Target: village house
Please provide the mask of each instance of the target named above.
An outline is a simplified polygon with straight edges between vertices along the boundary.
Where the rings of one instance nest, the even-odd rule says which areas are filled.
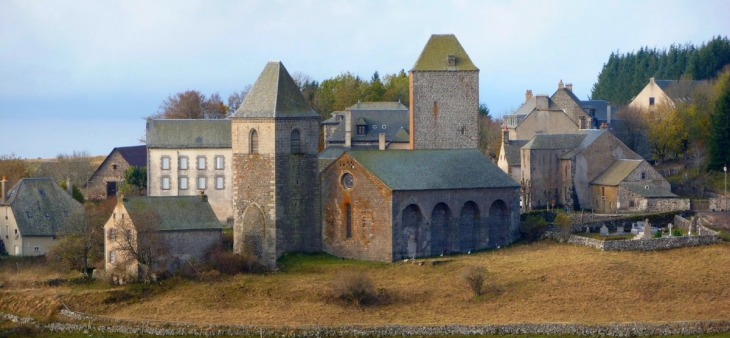
[[[654,109],[660,105],[665,105],[673,108],[676,102],[690,102],[692,89],[697,85],[703,83],[708,83],[705,81],[679,80],[656,80],[652,77],[649,82],[632,100],[628,107],[640,109]]]
[[[215,120],[200,120],[166,119],[164,120],[148,120],[146,128],[148,175],[147,191],[149,196],[195,196],[203,192],[207,195],[210,203],[220,222],[231,225],[233,220],[232,205],[232,185],[231,121],[227,119]]]
[[[119,198],[112,215],[104,225],[105,269],[108,278],[116,282],[123,282],[131,278],[137,278],[140,273],[149,273],[159,270],[176,271],[189,260],[202,261],[205,253],[213,246],[220,243],[222,227],[204,194],[199,196],[123,197]],[[147,267],[140,264],[134,253],[154,257],[155,265]]]
[[[116,197],[117,193],[123,182],[124,176],[124,171],[131,166],[134,166],[142,168],[147,166],[147,148],[145,144],[140,146],[118,147],[114,148],[92,175],[88,182],[86,192],[86,198],[107,198]]]
[[[18,256],[36,256],[46,254],[58,241],[57,236],[63,231],[64,225],[69,216],[74,213],[83,212],[83,206],[71,196],[70,192],[64,190],[50,178],[23,178],[7,191],[7,180],[3,176],[2,185],[2,197],[0,201],[1,216],[0,221],[0,253],[6,252],[11,255]]]

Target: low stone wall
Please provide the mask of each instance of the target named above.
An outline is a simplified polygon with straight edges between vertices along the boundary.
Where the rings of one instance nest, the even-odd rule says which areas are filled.
[[[690,210],[690,199],[672,198],[651,198],[646,200],[646,212],[666,212],[678,210]]]
[[[669,236],[658,238],[635,240],[630,239],[626,240],[601,240],[575,235],[562,235],[555,232],[548,232],[545,237],[562,242],[587,246],[604,251],[654,251],[685,247],[714,244],[723,241],[718,237],[718,233],[703,227],[703,235],[697,236],[683,236],[673,237]]]
[[[637,323],[633,322],[599,324],[543,323],[493,324],[475,326],[463,325],[419,326],[396,325],[376,326],[339,326],[335,327],[317,326],[295,327],[264,327],[233,325],[216,325],[198,326],[190,324],[166,324],[162,327],[154,327],[148,322],[127,323],[123,325],[107,325],[60,323],[40,323],[31,318],[0,313],[0,320],[30,325],[54,332],[88,332],[156,335],[160,336],[179,335],[210,336],[232,336],[237,335],[289,337],[331,337],[354,336],[358,337],[456,335],[496,335],[523,334],[598,336],[622,337],[676,335],[695,335],[730,332],[730,320]],[[67,310],[62,310],[61,315],[75,317]]]
[[[709,201],[709,210],[714,211],[725,211],[729,209],[730,209],[730,198],[719,197],[717,198],[710,198]]]

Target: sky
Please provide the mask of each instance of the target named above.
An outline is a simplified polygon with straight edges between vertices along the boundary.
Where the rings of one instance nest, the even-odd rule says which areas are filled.
[[[730,33],[730,2],[723,0],[683,1],[549,1],[406,1],[272,1],[113,1],[67,1],[0,0],[0,155],[12,154],[25,158],[52,158],[59,154],[86,151],[93,155],[108,155],[114,147],[137,145],[145,133],[145,117],[155,114],[164,98],[186,90],[198,90],[207,95],[218,92],[223,99],[253,83],[269,60],[281,60],[290,73],[301,72],[320,82],[348,71],[367,79],[377,70],[381,75],[410,70],[431,34],[455,34],[480,72],[480,101],[487,104],[494,117],[509,113],[521,105],[527,88],[538,94],[553,94],[560,80],[572,84],[575,95],[585,100],[610,52],[632,52],[644,46],[666,48],[673,44],[699,44]]]

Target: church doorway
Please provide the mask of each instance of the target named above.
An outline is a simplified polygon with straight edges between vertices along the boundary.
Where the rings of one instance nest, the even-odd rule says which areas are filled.
[[[491,205],[489,211],[488,223],[489,229],[489,247],[496,247],[506,244],[507,236],[509,229],[509,211],[505,202],[501,200],[496,200]]]

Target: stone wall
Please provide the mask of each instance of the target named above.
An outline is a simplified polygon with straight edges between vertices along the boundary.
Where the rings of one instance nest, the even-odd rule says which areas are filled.
[[[479,131],[477,126],[479,98],[479,71],[410,71],[410,122],[411,144],[414,149],[466,149],[477,148]]]
[[[643,336],[686,335],[697,335],[730,332],[730,320],[691,321],[673,322],[650,322],[646,323],[636,322],[593,324],[563,323],[535,323],[467,325],[418,326],[400,325],[362,326],[356,325],[328,327],[329,326],[277,327],[267,327],[240,325],[200,325],[192,323],[166,323],[150,321],[129,321],[88,315],[64,309],[59,312],[62,317],[83,322],[82,324],[53,322],[41,322],[29,317],[23,317],[0,312],[0,321],[6,321],[35,327],[53,332],[66,332],[140,334],[164,336],[181,335],[208,336],[313,337],[331,337],[354,336],[362,337],[389,336],[502,335],[524,335],[528,334],[626,337]]]
[[[121,182],[124,176],[123,173],[129,166],[128,162],[124,159],[118,151],[114,151],[100,166],[89,180],[86,191],[86,198],[98,198],[102,199],[107,197],[107,182],[117,182],[117,192],[121,186]]]
[[[682,247],[706,245],[718,243],[722,241],[716,234],[712,234],[697,236],[666,237],[636,240],[601,240],[575,235],[563,236],[553,232],[548,232],[545,237],[573,244],[577,244],[592,247],[604,251],[656,251]]]
[[[714,211],[727,211],[730,207],[730,198],[719,197],[717,198],[710,198],[709,201],[709,210]]]
[[[642,205],[646,205],[644,211],[649,212],[665,212],[679,210],[690,210],[690,200],[685,198],[686,199],[678,198],[652,198],[650,199],[646,199],[642,201]]]

